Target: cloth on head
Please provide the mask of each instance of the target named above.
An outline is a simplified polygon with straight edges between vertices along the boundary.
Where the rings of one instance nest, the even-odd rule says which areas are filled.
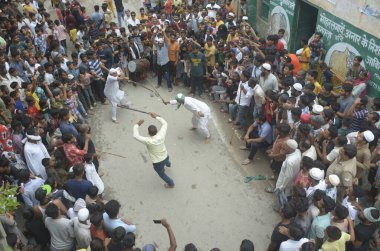
[[[379,210],[374,207],[368,207],[370,208],[365,208],[363,211],[364,217],[369,221],[373,223],[378,222],[380,221],[380,217],[377,219],[374,218],[371,213],[372,210]]]
[[[75,77],[71,74],[68,74],[68,79],[71,80]]]
[[[76,200],[73,208],[74,211],[77,212],[81,209],[84,208],[86,208],[86,203],[84,199],[80,198]]]
[[[178,93],[175,97],[176,101],[178,102],[178,106],[177,109],[179,109],[182,103],[183,104],[184,104],[185,98],[184,94],[180,93]]]
[[[164,43],[164,39],[162,38],[158,38],[157,41],[159,43]]]
[[[242,19],[243,20],[248,20],[248,17],[247,16],[243,16]]]
[[[372,142],[374,139],[374,135],[371,131],[367,130],[366,131],[365,130],[363,134],[364,136],[364,137],[368,143]]]
[[[110,74],[113,74],[118,73],[116,68],[111,68],[109,71]]]
[[[155,247],[153,246],[155,245],[149,244],[145,245],[142,249],[142,251],[156,251]]]
[[[79,221],[83,222],[87,220],[88,220],[89,216],[89,210],[87,208],[83,208],[79,210],[78,213],[78,217]]]
[[[269,71],[271,70],[271,65],[267,63],[264,63],[262,66],[263,68]]]
[[[294,150],[296,150],[298,148],[298,144],[295,140],[291,139],[290,139],[286,141],[287,146]]]
[[[311,168],[309,172],[310,177],[315,180],[319,181],[323,179],[324,177],[324,171],[318,168],[314,168],[316,167],[312,168]]]
[[[295,83],[293,86],[294,89],[298,91],[302,91],[302,85],[299,83]]]
[[[234,13],[230,12],[229,11],[228,16],[234,17],[235,16]]]
[[[305,123],[309,124],[311,121],[311,115],[309,114],[302,114],[301,117],[301,122],[304,123]]]
[[[333,185],[334,187],[339,185],[340,181],[339,177],[337,175],[333,174],[332,174],[328,177],[330,184],[331,182],[332,187]]]
[[[46,184],[42,186],[42,188],[45,192],[46,190],[46,195],[49,195],[51,193],[52,189],[52,187],[50,185]]]
[[[323,106],[316,104],[314,104],[312,108],[312,112],[315,114],[319,114],[318,115],[322,113],[323,111]]]

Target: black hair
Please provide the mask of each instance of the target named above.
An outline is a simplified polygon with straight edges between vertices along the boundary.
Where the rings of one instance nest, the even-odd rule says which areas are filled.
[[[342,85],[342,89],[346,92],[352,92],[353,88],[353,85],[349,83],[345,83]]]
[[[103,214],[100,212],[93,212],[95,213],[91,214],[90,219],[90,223],[97,227],[100,225],[103,219]]]
[[[104,243],[101,239],[97,238],[95,238],[91,241],[90,245],[91,251],[104,251]]]
[[[298,213],[303,213],[307,211],[308,211],[309,205],[309,203],[308,198],[304,197],[297,197],[293,199],[292,198],[292,203],[294,208],[297,214]]]
[[[18,177],[20,181],[20,182],[25,183],[29,180],[30,176],[30,171],[27,169],[21,169],[18,173]]]
[[[32,208],[27,208],[23,211],[23,215],[22,213],[24,219],[27,221],[31,221],[34,217],[34,212]]]
[[[121,242],[124,238],[126,234],[126,231],[124,227],[120,226],[118,227],[117,227],[112,231],[112,235],[111,236],[113,241],[117,243]]]
[[[64,143],[68,143],[74,136],[73,134],[69,133],[63,133],[61,138],[63,142]]]
[[[91,198],[93,198],[98,195],[99,190],[97,186],[93,186],[89,188],[87,192],[87,195]]]
[[[314,80],[317,79],[318,73],[316,70],[310,70],[308,73]]]
[[[292,238],[294,240],[298,241],[302,238],[304,237],[305,233],[303,229],[299,225],[295,224],[291,224],[289,227],[289,234]]]
[[[324,87],[325,90],[329,92],[333,90],[333,84],[331,83],[324,83],[323,87]]]
[[[356,59],[361,63],[363,59],[363,57],[361,56],[355,56],[355,60]]]
[[[14,248],[17,243],[18,237],[16,234],[12,233],[8,233],[6,236],[6,240],[8,245],[9,246],[13,248]]]
[[[291,130],[291,128],[289,124],[281,123],[280,124],[278,127],[278,131],[279,131],[281,136],[285,136],[289,134]]]
[[[300,251],[317,251],[318,249],[315,243],[310,241],[308,242],[306,242],[302,244]]]
[[[334,138],[338,136],[338,129],[334,126],[330,126],[328,129],[329,133],[331,138]]]
[[[240,247],[240,251],[254,251],[254,246],[253,242],[247,239],[244,239],[241,244]]]
[[[148,128],[148,133],[151,137],[152,136],[156,135],[158,131],[156,126],[152,125],[151,124]]]
[[[92,160],[93,156],[93,154],[91,153],[86,153],[83,158],[85,162],[88,162]]]
[[[307,135],[310,133],[311,129],[309,125],[304,123],[301,123],[298,128],[299,131],[304,134]]]
[[[351,144],[348,144],[344,145],[344,150],[346,155],[351,159],[355,157],[357,153],[357,150],[355,146]]]
[[[338,141],[337,139],[338,146],[343,146],[347,144],[348,142],[347,137],[343,136],[338,136]]]
[[[310,148],[312,144],[311,143],[310,139],[308,138],[306,138],[299,143],[300,148],[306,149],[306,150]],[[305,156],[302,158],[306,157],[308,156]],[[301,160],[304,161],[304,159]],[[308,169],[310,169],[309,167]]]
[[[59,208],[53,203],[49,203],[46,208],[45,212],[46,216],[50,217],[54,219],[56,219],[59,215]]]
[[[124,242],[125,248],[131,249],[132,248],[135,246],[135,238],[136,238],[134,233],[132,232],[128,232],[125,236],[123,242]]]
[[[372,114],[374,122],[377,123],[380,119],[380,115],[376,112],[372,112],[371,114]]]
[[[296,216],[296,212],[294,208],[291,204],[287,203],[282,207],[281,212],[286,219],[290,219]]]
[[[197,249],[195,245],[192,243],[188,243],[190,244],[186,244],[184,248],[184,251],[197,251]]]
[[[338,205],[337,203],[334,210],[334,214],[337,219],[342,220],[346,219],[348,217],[349,213],[348,209],[342,205],[338,203]]]
[[[119,212],[120,207],[121,207],[120,203],[116,200],[109,200],[105,205],[105,211],[109,216],[111,219],[116,218]]]
[[[301,108],[297,107],[293,107],[291,110],[291,114],[297,117],[300,117],[302,113],[302,112]]]
[[[84,167],[82,163],[78,163],[74,164],[73,168],[73,172],[76,177],[81,176],[82,176],[84,171]]]
[[[336,241],[340,239],[342,235],[342,233],[340,229],[338,227],[330,225],[326,229],[326,233],[327,237],[334,241]]]

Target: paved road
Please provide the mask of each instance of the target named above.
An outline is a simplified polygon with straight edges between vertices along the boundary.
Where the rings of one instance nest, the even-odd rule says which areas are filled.
[[[268,185],[267,181],[253,181],[247,184],[243,182],[245,175],[269,174],[266,169],[268,165],[266,160],[255,160],[254,164],[244,168],[235,160],[241,161],[247,153],[238,152],[239,140],[234,136],[232,148],[228,143],[231,130],[230,125],[226,123],[226,115],[219,112],[217,106],[213,106],[213,119],[208,123],[213,138],[209,144],[205,144],[198,132],[190,131],[192,114],[182,107],[177,111],[175,106],[166,106],[156,97],[151,97],[149,91],[128,84],[122,88],[126,89],[133,104],[133,108],[156,112],[167,120],[169,124],[166,143],[173,167],[167,169],[167,174],[175,180],[176,188],[167,190],[163,186],[163,182],[153,170],[147,151],[144,146],[132,138],[132,126],[140,119],[146,119],[140,130],[140,134],[147,135],[147,125],[154,124],[160,126],[158,122],[146,115],[122,109],[118,110],[119,124],[111,123],[110,106],[97,107],[97,116],[91,119],[97,147],[105,151],[125,156],[125,159],[109,155],[103,153],[101,168],[105,173],[104,179],[106,186],[106,198],[118,198],[123,206],[121,214],[138,225],[137,244],[140,248],[144,244],[154,242],[161,251],[168,247],[168,238],[165,230],[162,226],[153,224],[152,220],[166,217],[172,225],[179,245],[179,251],[189,242],[193,242],[203,250],[209,250],[215,246],[225,250],[236,250],[244,238],[253,240],[257,250],[264,250],[269,241],[270,234],[279,217],[271,210],[272,197],[262,190]],[[164,86],[158,90],[165,99],[173,98],[176,92],[185,89],[177,88],[170,94]],[[156,82],[151,79],[147,81],[146,86]]]

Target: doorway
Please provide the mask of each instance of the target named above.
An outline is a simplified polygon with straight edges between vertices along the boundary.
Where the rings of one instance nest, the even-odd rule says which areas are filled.
[[[297,19],[296,26],[296,30],[295,28],[296,33],[294,37],[296,39],[292,41],[292,47],[293,51],[294,51],[300,48],[300,43],[301,39],[305,37],[310,38],[315,32],[318,16],[318,9],[315,7],[305,2],[300,0],[299,2],[298,0],[298,7],[296,12],[298,17]]]

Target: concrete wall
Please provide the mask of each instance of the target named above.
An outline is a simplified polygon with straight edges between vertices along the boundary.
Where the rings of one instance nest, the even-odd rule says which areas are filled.
[[[323,9],[339,18],[344,20],[376,37],[380,37],[380,19],[370,16],[360,12],[360,9],[368,5],[372,8],[379,12],[380,12],[380,0],[335,0],[336,4],[332,4],[327,0],[308,0],[305,2],[309,2],[319,8]]]

